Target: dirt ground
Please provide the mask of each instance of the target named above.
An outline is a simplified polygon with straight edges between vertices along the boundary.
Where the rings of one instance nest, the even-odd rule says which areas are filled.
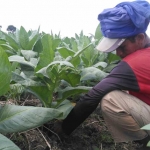
[[[19,146],[21,150],[134,150],[137,146],[136,144],[132,143],[124,143],[118,144],[114,143],[114,142],[106,126],[100,111],[100,110],[99,106],[84,123],[73,132],[70,136],[61,138],[55,133],[52,131],[53,121],[49,122],[49,123],[42,126],[42,127],[25,132],[21,133],[17,133],[9,135],[6,135],[15,143]]]

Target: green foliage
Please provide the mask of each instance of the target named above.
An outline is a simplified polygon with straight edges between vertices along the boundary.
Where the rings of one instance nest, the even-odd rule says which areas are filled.
[[[75,34],[75,37],[67,38],[69,37],[62,38],[58,35],[51,33],[52,34],[39,33],[39,29],[34,31],[27,31],[22,26],[14,32],[5,33],[1,31],[0,38],[0,56],[1,60],[0,69],[0,95],[7,95],[8,98],[19,99],[20,95],[25,91],[34,94],[42,103],[44,107],[32,107],[24,106],[6,105],[0,108],[0,132],[3,133],[21,132],[33,128],[37,127],[53,119],[63,119],[66,117],[73,107],[74,103],[81,94],[86,93],[97,83],[103,79],[112,69],[116,64],[119,59],[113,52],[108,54],[97,51],[95,47],[102,36],[98,25],[94,36],[85,36],[82,30],[79,35]],[[0,140],[4,141],[0,148],[3,146],[4,149],[7,140],[12,150],[14,146],[15,150],[20,149],[6,138],[0,135]]]
[[[1,134],[0,135],[0,142],[1,142],[0,146],[0,150],[19,150],[21,149],[17,146],[10,140]]]
[[[45,107],[52,107],[53,101],[57,101],[60,90],[64,91],[63,88],[78,88],[78,86],[92,86],[104,78],[111,69],[117,64],[113,63],[119,59],[114,53],[107,54],[99,52],[95,49],[96,43],[102,36],[98,25],[94,36],[89,37],[84,35],[82,30],[80,35],[75,34],[75,38],[69,38],[67,37],[63,39],[60,38],[60,33],[59,35],[49,34],[44,33],[40,34],[39,31],[27,31],[22,27],[14,33],[7,34],[2,32],[3,36],[3,39],[1,39],[1,43],[5,48],[6,52],[10,51],[9,52],[9,60],[12,64],[12,71],[11,84],[17,84],[23,86],[27,90],[37,96],[41,101]],[[69,96],[61,99],[69,98],[76,95],[76,91]],[[65,86],[62,84],[65,83]]]
[[[28,130],[32,128],[38,127],[47,122],[55,118],[58,119],[64,119],[72,107],[73,107],[68,101],[60,106],[60,109],[46,108],[40,107],[22,106],[10,105],[6,105],[0,109],[0,132],[6,134],[4,133],[22,132]],[[67,107],[63,105],[67,104]]]
[[[107,54],[99,52],[94,48],[96,47],[95,42],[100,35],[98,28],[97,29],[94,37],[89,37],[84,35],[82,31],[79,35],[75,34],[75,38],[67,38],[61,39],[60,36],[47,34],[44,33],[40,35],[38,31],[30,32],[32,31],[27,32],[22,26],[19,31],[18,29],[15,34],[11,34],[11,38],[18,44],[18,51],[10,56],[9,55],[9,60],[12,64],[12,84],[14,82],[23,86],[30,92],[37,96],[41,101],[45,107],[54,107],[53,102],[54,101],[56,102],[56,106],[60,104],[58,96],[61,90],[66,92],[63,88],[78,88],[78,86],[86,86],[92,86],[104,78],[111,69],[115,66],[114,62],[119,59],[114,53]],[[71,97],[72,98],[78,94],[82,94],[82,90],[79,92],[75,92],[67,96],[69,97],[62,98],[61,102],[66,99]],[[32,45],[30,50],[23,49],[28,45]],[[4,33],[5,37],[10,37],[5,34]],[[65,83],[65,86],[62,84]]]
[[[94,67],[88,67],[81,70],[81,79],[79,80],[84,81],[89,81],[89,80],[93,82],[96,81],[94,82],[98,81],[102,80],[102,79],[108,75],[108,74]]]
[[[0,46],[0,61],[1,59],[0,68],[0,96],[4,95],[9,89],[9,85],[11,76],[11,66],[8,60],[8,58],[6,54],[2,48]]]
[[[5,49],[3,50],[6,50],[9,55],[13,55],[15,54],[20,55],[20,50],[33,50],[35,44],[38,40],[40,36],[39,31],[34,31],[30,32],[32,31],[27,32],[24,28],[24,27],[21,26],[19,31],[17,28],[16,32],[9,32],[8,34],[4,32],[1,31],[2,34],[1,37],[0,41],[4,41],[6,42],[0,45]]]
[[[24,49],[26,49],[26,47],[29,43],[29,39],[28,34],[24,28],[22,26],[20,29],[19,36],[19,40],[20,46]]]
[[[60,39],[53,39],[53,37],[51,35],[47,34],[46,34],[42,37],[41,41],[43,50],[42,49],[42,53],[40,53],[40,60],[36,69],[37,70],[38,70],[46,66],[50,63],[53,62],[54,58],[55,50],[58,45],[59,45],[60,41]]]
[[[7,99],[12,99],[17,101],[21,99],[21,95],[24,91],[24,87],[20,84],[18,83],[14,83],[16,84],[10,84],[10,88],[8,92],[5,96]]]
[[[96,29],[94,38],[96,39],[96,46],[98,44],[100,39],[102,38],[102,34],[100,30],[100,25],[99,23]]]

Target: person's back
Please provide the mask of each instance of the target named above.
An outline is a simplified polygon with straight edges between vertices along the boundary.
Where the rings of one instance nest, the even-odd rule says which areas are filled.
[[[137,92],[129,91],[131,95],[133,95],[140,99],[149,105],[150,105],[150,47],[147,47],[149,48],[143,50],[139,50],[129,55],[123,59],[131,68],[132,69],[138,84],[139,91]],[[131,86],[132,86],[132,84],[128,85]]]

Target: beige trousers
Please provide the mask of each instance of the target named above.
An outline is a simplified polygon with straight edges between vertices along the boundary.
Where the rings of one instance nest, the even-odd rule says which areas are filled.
[[[114,91],[113,91],[104,96],[101,102],[101,108],[103,116],[109,131],[116,142],[125,142],[139,140],[143,139],[149,135],[150,135],[150,131],[142,130],[140,128],[150,123],[150,106],[143,102],[137,98],[127,93],[120,91],[116,91],[118,90]]]

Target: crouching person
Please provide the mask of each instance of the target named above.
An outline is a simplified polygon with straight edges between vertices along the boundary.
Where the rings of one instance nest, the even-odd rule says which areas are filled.
[[[106,77],[96,85],[82,98],[78,102],[67,117],[62,123],[61,127],[64,133],[70,134],[95,110],[99,103],[101,104],[101,109],[108,128],[116,142],[141,141],[143,145],[142,149],[146,150],[147,148],[145,143],[147,143],[149,139],[149,132],[139,129],[143,126],[150,123],[150,61],[150,40],[146,32],[150,19],[150,4],[145,1],[135,1],[131,2],[124,2],[120,3],[113,8],[105,9],[98,15],[98,19],[100,22],[101,31],[104,36],[100,42],[97,47],[98,50],[104,52],[111,52],[115,50],[117,55],[122,59],[113,69],[107,77]],[[122,91],[130,91],[127,93]]]

